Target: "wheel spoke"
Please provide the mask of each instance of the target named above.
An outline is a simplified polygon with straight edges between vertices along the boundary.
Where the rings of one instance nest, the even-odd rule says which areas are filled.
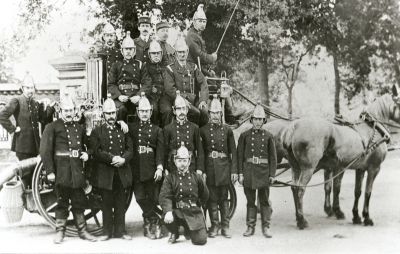
[[[57,206],[57,202],[56,202],[52,204],[46,208],[46,211],[47,213],[52,212],[53,209]]]

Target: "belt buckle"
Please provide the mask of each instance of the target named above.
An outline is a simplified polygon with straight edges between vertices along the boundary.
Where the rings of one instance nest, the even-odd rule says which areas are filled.
[[[259,164],[259,157],[256,157],[254,155],[252,159],[253,163],[254,164]]]
[[[79,157],[79,150],[72,150],[71,153],[71,157],[75,158]]]
[[[218,152],[216,151],[212,151],[211,156],[213,159],[219,158],[218,157]]]
[[[145,153],[146,153],[146,146],[139,146],[139,152],[140,154]]]

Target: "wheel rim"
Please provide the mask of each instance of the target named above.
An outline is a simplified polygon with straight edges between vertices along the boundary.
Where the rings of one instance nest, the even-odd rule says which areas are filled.
[[[52,185],[48,185],[45,180],[47,176],[41,160],[36,166],[33,175],[32,182],[32,186],[33,198],[37,209],[39,213],[49,224],[52,228],[56,229],[55,218],[55,210],[57,203],[56,196]],[[87,228],[90,233],[97,235],[102,232],[102,228],[96,214],[100,211],[96,209],[92,210],[86,209],[84,213],[88,226]],[[71,236],[77,236],[78,232],[74,224],[73,220],[70,215],[67,221],[66,235]],[[88,223],[88,220],[93,219],[94,223]]]
[[[235,187],[231,182],[228,186],[228,192],[229,212],[228,217],[231,219],[233,216],[236,210],[237,204],[237,197]]]

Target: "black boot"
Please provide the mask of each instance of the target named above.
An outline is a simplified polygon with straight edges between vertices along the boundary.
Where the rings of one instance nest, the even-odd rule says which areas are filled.
[[[178,234],[171,233],[170,236],[169,240],[168,238],[168,243],[171,244],[177,243],[176,242],[178,238]]]
[[[56,219],[56,235],[53,241],[56,244],[60,244],[62,243],[65,236],[66,226],[67,220],[65,219]]]
[[[208,232],[208,236],[211,238],[217,237],[220,226],[219,228],[219,216],[218,205],[215,203],[210,203],[208,208],[211,222],[211,226]]]
[[[86,240],[93,242],[95,242],[98,240],[97,237],[96,237],[92,235],[87,231],[87,227],[85,218],[83,213],[73,213],[74,218],[76,226],[78,230],[78,235],[81,239]]]
[[[144,218],[143,229],[143,233],[145,237],[147,237],[151,238],[152,234],[151,229],[151,223],[149,219],[148,218]]]
[[[270,207],[266,206],[261,206],[260,209],[261,218],[262,226],[261,224],[262,230],[262,232],[265,238],[270,238],[273,236],[269,233],[269,229],[271,216],[272,211],[271,211]]]
[[[231,235],[229,231],[229,221],[230,223],[229,214],[229,202],[224,200],[220,206],[221,216],[221,235],[222,235],[227,238],[231,238]]]
[[[243,235],[243,236],[248,237],[254,235],[254,233],[256,222],[257,208],[255,207],[250,207],[252,208],[247,208],[247,212],[246,219],[247,229]]]
[[[148,238],[152,239],[152,240],[156,239],[155,231],[156,231],[157,218],[153,218],[149,219],[150,223],[149,224],[149,229]]]
[[[154,225],[154,231],[155,239],[161,239],[163,236],[161,221],[158,217]]]

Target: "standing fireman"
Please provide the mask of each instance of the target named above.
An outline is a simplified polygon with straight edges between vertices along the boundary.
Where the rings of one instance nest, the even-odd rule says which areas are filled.
[[[107,95],[107,77],[111,69],[112,65],[116,62],[123,60],[120,47],[117,39],[116,32],[114,28],[110,23],[106,23],[103,29],[102,37],[103,43],[99,51],[99,56],[100,54],[105,62],[106,68],[104,73],[102,85],[102,93],[104,96]]]
[[[175,243],[179,236],[179,226],[183,226],[185,229],[185,235],[188,235],[191,239],[192,243],[196,245],[204,245],[207,241],[207,235],[204,215],[201,208],[207,201],[209,194],[208,190],[201,176],[189,170],[191,156],[188,150],[183,144],[178,150],[174,158],[174,162],[178,170],[166,176],[162,186],[159,198],[159,201],[164,213],[164,221],[171,234],[168,242],[172,244]]]
[[[39,123],[43,125],[51,121],[51,113],[47,114],[43,104],[39,104],[34,98],[35,88],[33,80],[31,76],[27,75],[24,79],[21,85],[22,95],[11,99],[9,103],[0,111],[0,123],[7,132],[13,134],[11,150],[15,152],[18,160],[23,160],[28,158],[35,157],[39,154],[40,136],[40,132]],[[31,183],[32,173],[22,177],[26,187],[30,186]],[[15,126],[10,120],[11,115],[15,117]]]
[[[171,172],[175,171],[176,169],[173,159],[176,152],[183,141],[193,158],[189,167],[192,172],[196,172],[202,176],[204,169],[204,152],[202,145],[199,128],[196,124],[191,122],[187,119],[188,107],[185,100],[180,95],[178,90],[174,105],[174,113],[176,117],[171,123],[164,128],[165,156],[165,161],[168,171]]]
[[[144,92],[149,93],[151,89],[151,81],[145,69],[145,63],[135,58],[136,50],[134,42],[130,36],[130,32],[128,31],[126,36],[122,43],[122,53],[125,60],[114,63],[109,74],[108,85],[108,90],[114,101],[118,110],[117,115],[118,120],[122,120],[129,123],[128,116],[133,117],[135,113],[137,104],[140,98],[140,92]]]
[[[202,140],[205,157],[205,165],[206,183],[210,193],[207,207],[210,215],[211,227],[209,230],[209,237],[215,237],[218,232],[221,227],[221,234],[227,238],[231,237],[229,230],[229,213],[228,188],[231,178],[234,183],[237,175],[237,157],[236,146],[232,130],[226,125],[222,123],[222,108],[219,98],[214,98],[211,102],[209,112],[210,122],[200,128],[200,132]],[[221,215],[221,225],[219,219],[219,211]]]
[[[182,39],[178,39],[175,44],[174,47],[176,51],[176,60],[174,63],[167,66],[164,75],[164,82],[165,94],[169,99],[170,103],[174,101],[176,96],[176,91],[179,90],[181,95],[189,105],[189,111],[188,116],[191,121],[201,126],[208,122],[208,118],[207,106],[208,96],[209,96],[207,83],[203,75],[196,65],[187,61],[188,53],[188,48],[185,41]],[[172,107],[168,107],[164,110],[170,109]],[[162,114],[167,114],[167,111]]]
[[[140,32],[140,34],[138,38],[134,39],[134,41],[136,48],[136,59],[141,61],[143,62],[147,62],[148,58],[148,52],[150,40],[149,38],[150,36],[150,32],[152,28],[151,26],[150,17],[146,16],[140,16],[138,20],[138,29]]]
[[[247,213],[246,218],[247,230],[243,235],[248,237],[254,234],[255,229],[257,212],[256,201],[256,192],[258,189],[258,195],[260,202],[260,210],[262,225],[262,232],[265,237],[270,238],[272,237],[269,232],[270,222],[272,213],[272,209],[269,200],[269,186],[274,180],[277,164],[275,143],[272,134],[261,128],[266,121],[266,118],[264,110],[261,105],[257,105],[254,110],[251,119],[253,126],[251,129],[242,133],[239,138],[237,151],[238,153],[238,161],[239,183],[243,185],[245,194],[247,201]]]
[[[143,226],[144,230],[144,235],[152,239],[160,238],[159,217],[157,213],[158,193],[159,189],[158,184],[162,177],[163,171],[163,162],[164,156],[163,151],[164,147],[162,129],[150,122],[152,111],[152,106],[143,93],[138,106],[137,112],[140,122],[135,122],[129,125],[129,134],[133,142],[133,158],[131,162],[132,166],[134,183],[133,188],[136,200],[142,210],[144,222]],[[153,228],[158,228],[155,233]]]
[[[103,114],[105,122],[101,125],[96,127],[91,134],[90,141],[94,159],[95,167],[94,165],[95,180],[94,185],[100,189],[103,202],[103,226],[104,234],[100,240],[107,240],[113,237],[127,240],[131,240],[131,236],[126,234],[125,225],[125,214],[127,194],[132,184],[132,174],[129,162],[132,158],[132,142],[128,134],[124,134],[120,127],[116,123],[116,107],[113,101],[109,98],[104,102],[103,109]]]
[[[151,92],[149,96],[150,101],[153,108],[152,115],[152,122],[158,126],[163,127],[163,122],[161,118],[160,110],[160,106],[163,107],[171,105],[160,100],[164,92],[164,82],[163,73],[165,69],[161,62],[162,61],[163,53],[160,44],[155,40],[151,40],[148,52],[149,56],[149,59],[146,65],[147,71],[151,79]]]
[[[61,102],[61,118],[50,124],[46,127],[41,141],[40,152],[44,167],[48,175],[47,177],[49,181],[55,181],[55,191],[57,199],[57,203],[55,215],[56,219],[56,229],[57,233],[54,242],[58,244],[62,242],[65,235],[67,220],[69,213],[70,206],[80,238],[91,241],[97,241],[97,238],[88,233],[86,227],[86,220],[84,214],[86,199],[83,189],[86,185],[85,170],[83,166],[83,162],[87,161],[89,156],[85,149],[85,132],[82,126],[73,121],[75,113],[75,105],[71,99],[68,97]]]

